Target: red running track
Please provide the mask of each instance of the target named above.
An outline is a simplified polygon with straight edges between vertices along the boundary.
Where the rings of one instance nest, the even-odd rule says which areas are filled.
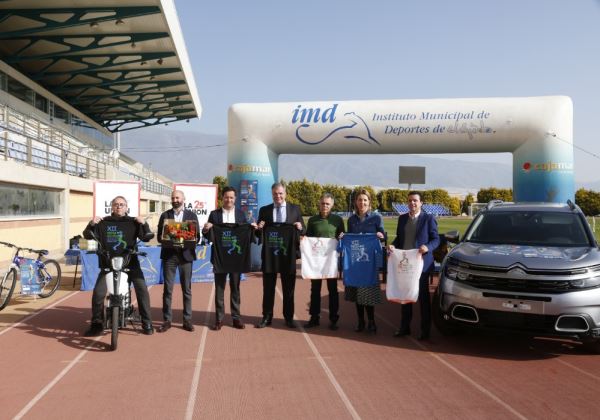
[[[33,316],[0,331],[0,418],[52,419],[56,418],[233,419],[334,419],[342,418],[385,419],[389,418],[492,419],[520,418],[535,419],[566,418],[595,419],[599,417],[600,356],[586,354],[577,344],[563,341],[519,338],[511,336],[471,335],[449,338],[442,337],[434,330],[430,341],[420,342],[411,337],[393,338],[392,334],[399,320],[399,306],[389,303],[376,307],[378,330],[376,335],[354,332],[355,314],[353,305],[343,301],[341,293],[340,330],[331,332],[327,327],[327,296],[323,300],[322,326],[308,330],[286,328],[283,323],[280,296],[276,301],[273,327],[260,330],[251,327],[260,319],[262,289],[260,275],[251,275],[242,285],[242,312],[248,328],[239,331],[230,327],[230,317],[225,317],[226,326],[219,332],[207,329],[214,320],[212,283],[193,284],[194,333],[181,330],[181,293],[177,288],[174,297],[174,328],[163,334],[144,336],[131,329],[121,332],[118,351],[109,352],[109,335],[90,340],[80,335],[88,326],[91,292],[74,292]],[[306,322],[310,284],[298,278],[296,289],[296,315],[299,326]],[[156,326],[161,322],[161,286],[154,286],[150,292]],[[413,331],[418,332],[418,318],[413,321]]]

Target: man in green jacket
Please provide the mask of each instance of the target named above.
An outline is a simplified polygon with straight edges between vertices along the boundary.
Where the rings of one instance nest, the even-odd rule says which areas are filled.
[[[334,197],[329,193],[325,193],[320,197],[319,204],[319,214],[313,216],[308,220],[306,236],[310,237],[333,238],[339,238],[340,234],[345,232],[344,223],[342,218],[331,213],[334,203]],[[310,320],[303,326],[306,328],[311,328],[319,325],[320,315],[322,279],[311,279],[310,316]],[[339,299],[337,287],[337,278],[327,278],[327,286],[329,294],[329,315],[330,323],[329,328],[335,330],[338,328],[337,323],[338,319]]]

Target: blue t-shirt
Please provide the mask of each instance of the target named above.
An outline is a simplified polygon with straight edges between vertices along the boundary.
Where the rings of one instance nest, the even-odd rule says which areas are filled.
[[[344,282],[345,286],[359,287],[378,286],[378,269],[380,266],[381,257],[383,253],[379,239],[375,234],[345,234],[338,245],[338,250],[342,255],[342,265]]]

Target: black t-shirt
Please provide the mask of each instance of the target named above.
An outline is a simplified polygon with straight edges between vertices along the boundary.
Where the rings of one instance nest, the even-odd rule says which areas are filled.
[[[263,247],[262,254],[262,271],[266,273],[293,273],[296,269],[296,255],[298,240],[298,231],[293,224],[268,224],[263,229],[263,234],[262,243]]]
[[[88,231],[92,231],[98,240],[103,250],[108,252],[112,256],[125,254],[126,249],[133,249],[137,242],[137,238],[142,239],[146,228],[149,232],[149,228],[147,224],[142,225],[135,220],[135,218],[127,216],[122,217],[108,216],[95,225],[88,224],[83,236],[89,239],[94,239]],[[99,264],[101,268],[105,268],[110,267],[110,263],[99,251]],[[140,267],[137,256],[132,256],[127,267],[131,269]]]
[[[250,253],[250,248],[253,234],[252,227],[248,224],[214,224],[211,229],[210,234],[210,240],[212,243],[212,250],[211,259],[214,273],[244,273],[250,271],[251,266]]]

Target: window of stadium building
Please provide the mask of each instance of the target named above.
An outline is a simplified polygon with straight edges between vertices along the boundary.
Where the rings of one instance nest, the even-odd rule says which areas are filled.
[[[8,93],[17,98],[21,100],[30,104],[33,104],[33,98],[34,96],[33,91],[18,81],[9,76],[8,81],[7,89]]]
[[[26,187],[0,184],[0,218],[17,217],[24,217],[31,216],[35,217],[50,216],[60,216],[60,192],[56,191]]]

